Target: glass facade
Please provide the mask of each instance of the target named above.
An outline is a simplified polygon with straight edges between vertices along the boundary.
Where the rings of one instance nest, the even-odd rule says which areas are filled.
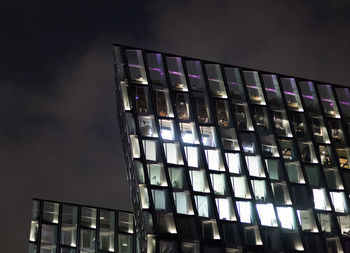
[[[137,240],[134,234],[134,223],[133,214],[130,212],[83,206],[73,204],[34,199],[33,202],[28,253],[100,253],[104,252],[133,253],[139,252],[137,245]]]
[[[118,117],[137,227],[141,238],[141,250],[148,253],[193,252],[350,252],[350,222],[349,205],[350,183],[350,89],[342,86],[326,84],[294,77],[237,67],[163,53],[114,45]]]

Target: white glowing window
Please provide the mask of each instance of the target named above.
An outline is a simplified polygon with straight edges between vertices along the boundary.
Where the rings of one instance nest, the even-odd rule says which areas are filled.
[[[179,144],[177,143],[164,143],[164,150],[167,161],[168,162],[166,163],[183,165],[183,160]]]
[[[232,199],[230,198],[217,198],[216,200],[216,204],[219,216],[219,219],[235,221],[236,219],[233,208]]]
[[[251,195],[248,186],[247,180],[245,176],[234,176],[236,177],[231,177],[231,181],[233,186],[233,189],[235,197],[242,198],[246,198],[250,199],[251,197]]]
[[[240,173],[241,169],[241,163],[240,154],[238,153],[225,153],[226,162],[230,173]]]
[[[202,137],[202,141],[204,146],[216,147],[216,134],[215,129],[216,128],[212,127],[201,126],[200,129]]]
[[[204,196],[196,195],[195,198],[195,202],[197,207],[198,215],[198,216],[203,217],[209,217],[209,198],[208,196]]]
[[[157,145],[156,141],[148,140],[143,140],[143,147],[145,154],[146,160],[155,161],[157,160]]]
[[[189,146],[185,146],[184,148],[187,161],[188,165],[188,166],[192,167],[196,167],[197,168],[199,166],[198,161],[199,161],[198,154],[198,148],[196,147]]]
[[[261,224],[262,225],[267,226],[278,227],[276,217],[273,206],[272,204],[256,204],[257,209],[259,216]]]
[[[313,212],[310,210],[297,210],[297,213],[298,219],[303,231],[312,232],[318,232],[318,230],[314,217]]]
[[[326,195],[325,189],[321,188],[323,189],[313,189],[313,196],[315,209],[326,210],[330,210],[330,207],[328,199]]]
[[[225,174],[211,174],[210,176],[213,188],[215,194],[224,195],[226,192],[226,187]]]
[[[224,171],[225,170],[222,159],[220,150],[205,150],[205,153],[208,166],[210,170]]]
[[[341,231],[342,234],[349,234],[350,232],[350,216],[348,215],[346,216],[339,216],[337,217],[338,221]]]
[[[240,217],[240,221],[244,223],[251,223],[251,203],[248,201],[237,201],[236,203],[238,212]]]
[[[140,158],[140,149],[138,140],[138,136],[132,135],[130,135],[131,149],[133,158]]]
[[[177,213],[194,215],[193,214],[193,210],[191,201],[190,196],[188,192],[174,192],[173,195]]]
[[[191,180],[193,189],[193,191],[204,192],[208,192],[210,191],[208,185],[206,178],[205,171],[203,170],[191,170],[190,173]]]
[[[252,176],[261,177],[265,177],[265,175],[262,164],[261,159],[259,156],[246,156],[246,161],[249,172],[250,175]]]
[[[330,192],[331,197],[334,208],[336,212],[340,212],[344,213],[346,210],[347,212],[345,196],[344,192]]]
[[[149,164],[147,165],[148,171],[148,173],[151,185],[163,186],[167,186],[167,183],[163,165],[155,164]]]
[[[254,191],[255,199],[260,200],[266,201],[267,199],[266,182],[265,180],[251,180],[253,191]]]
[[[162,139],[167,140],[174,140],[174,127],[173,120],[166,120],[162,119],[158,121],[160,122],[159,123],[160,129]]]
[[[195,144],[199,144],[199,140],[195,129],[195,123],[191,122],[193,123],[180,123],[180,127],[181,131],[182,140],[184,143]]]
[[[142,209],[143,208],[149,208],[149,199],[147,187],[144,185],[139,185],[140,199]]]
[[[289,229],[296,229],[295,219],[294,218],[293,209],[290,207],[277,207],[277,211],[278,217],[280,221],[282,228]]]

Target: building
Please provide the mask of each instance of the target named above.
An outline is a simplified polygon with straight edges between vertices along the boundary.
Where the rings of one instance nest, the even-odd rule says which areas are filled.
[[[247,252],[350,252],[350,221],[349,210],[350,176],[349,164],[350,150],[350,91],[348,87],[212,62],[118,45],[114,46],[118,117],[136,221],[142,252],[182,252],[186,253]]]
[[[129,212],[73,204],[34,199],[33,202],[31,226],[29,240],[29,253],[101,253],[105,252],[132,253],[137,252],[137,244],[134,235],[133,215]]]

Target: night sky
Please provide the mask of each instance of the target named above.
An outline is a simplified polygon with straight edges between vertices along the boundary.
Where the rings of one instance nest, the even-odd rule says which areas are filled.
[[[14,253],[27,252],[32,197],[34,197],[113,208],[131,210],[127,183],[116,115],[112,50],[113,42],[254,68],[346,85],[350,85],[350,1],[332,1],[254,1],[181,1],[110,1],[106,0],[94,1],[81,0],[64,1],[0,0],[0,191],[1,195],[0,214],[0,253]]]

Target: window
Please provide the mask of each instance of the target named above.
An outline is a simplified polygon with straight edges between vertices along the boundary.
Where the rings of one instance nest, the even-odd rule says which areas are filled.
[[[220,128],[221,137],[223,148],[226,150],[233,150],[237,151],[240,150],[237,138],[236,133],[234,128]]]
[[[156,161],[160,162],[161,161],[161,157],[159,147],[158,141],[156,140],[142,140],[143,146],[144,151],[146,160],[152,161]],[[166,145],[165,143],[164,145]]]
[[[329,188],[335,190],[343,190],[344,188],[343,184],[342,184],[340,176],[338,170],[338,168],[324,168],[324,172],[326,179],[328,187]]]
[[[58,223],[59,208],[59,204],[57,203],[44,201],[43,208],[43,220],[49,222],[54,223]]]
[[[311,139],[307,126],[307,124],[305,116],[303,113],[292,113],[292,124],[294,131],[296,137],[300,140],[311,140],[310,137]]]
[[[184,170],[184,168],[180,167],[170,167],[168,168],[169,172],[169,175],[172,187],[174,188],[172,189],[187,189],[187,185]]]
[[[239,129],[242,130],[246,130],[253,131],[254,129],[250,115],[249,110],[247,103],[233,103],[232,105],[233,113]]]
[[[198,242],[194,243],[188,242],[183,242],[182,245],[182,252],[187,253],[200,253],[200,247]]]
[[[190,106],[188,94],[180,93],[176,93],[178,92],[174,93],[173,98],[174,105],[176,109],[179,121],[187,121],[191,119],[192,117]]]
[[[189,76],[190,83],[192,90],[197,91],[206,92],[206,87],[205,82],[203,76],[202,67],[200,61],[186,61],[186,65],[188,73],[188,78]]]
[[[80,229],[80,250],[83,252],[94,252],[95,250],[96,232],[95,230],[85,229]]]
[[[340,167],[344,169],[349,169],[350,152],[350,148],[336,148],[337,156],[338,154],[339,163]]]
[[[330,142],[327,130],[322,116],[313,116],[309,119],[311,119],[311,126],[315,139],[316,142],[320,143],[324,143],[329,144]]]
[[[252,212],[252,205],[250,201],[236,201],[236,202],[238,213],[240,217],[240,221],[243,223],[251,223],[253,219]]]
[[[148,190],[146,186],[144,185],[139,185],[139,193],[140,197],[141,207],[145,209],[148,208],[149,208],[149,201]]]
[[[319,91],[322,105],[327,117],[338,118],[340,118],[339,112],[336,104],[331,86],[332,85],[318,85],[317,87]]]
[[[285,164],[289,180],[292,183],[305,183],[305,182],[301,169],[299,162],[286,162]]]
[[[163,143],[164,148],[164,152],[167,160],[167,163],[172,164],[177,164],[181,165],[185,164],[183,162],[182,154],[181,152],[179,143]]]
[[[276,227],[278,226],[275,214],[274,209],[272,204],[256,204],[256,206],[259,216],[261,224],[261,225],[265,226]]]
[[[227,98],[227,96],[223,80],[221,72],[220,65],[216,64],[205,64],[207,74],[209,83],[210,90],[213,97],[226,98]]]
[[[348,88],[336,88],[336,92],[339,102],[340,107],[342,112],[343,117],[350,117],[350,89]]]
[[[217,140],[215,128],[213,127],[200,126],[200,130],[202,138],[202,142],[204,146],[215,147],[217,146]]]
[[[62,214],[61,235],[61,244],[73,247],[76,247],[77,227],[78,213],[78,207],[76,206],[64,204],[62,206]]]
[[[130,253],[134,252],[133,247],[133,237],[129,235],[125,234],[118,234],[118,252],[121,253]],[[149,240],[149,244],[152,245],[152,240]]]
[[[235,197],[238,198],[243,198],[250,199],[251,197],[250,191],[248,185],[247,180],[245,176],[233,176],[235,177],[231,177],[231,181]]]
[[[324,146],[320,145],[319,147],[319,151],[320,155],[321,164],[325,166],[335,165],[335,162],[333,154],[331,147],[332,146]]]
[[[292,204],[291,200],[287,186],[285,182],[278,182],[274,183],[271,183],[272,189],[275,199],[276,203],[281,204]]]
[[[141,50],[137,50],[127,49],[126,51],[128,63],[129,71],[131,76],[132,82],[139,84],[148,84],[148,83],[144,66],[143,58]]]
[[[281,78],[281,82],[283,89],[283,93],[287,102],[288,109],[294,111],[303,111],[302,104],[301,106],[301,101],[299,95],[295,80],[294,78]]]
[[[224,171],[225,169],[222,159],[220,150],[218,149],[216,150],[206,149],[205,152],[207,162],[209,170]]]
[[[140,148],[139,144],[138,137],[137,135],[130,135],[130,139],[131,149],[132,157],[135,158],[140,158]]]
[[[153,95],[154,101],[156,108],[157,113],[159,117],[174,117],[172,106],[170,100],[169,94],[167,90],[168,89],[157,89],[153,91]]]
[[[344,192],[330,192],[330,194],[335,211],[338,212],[344,213],[348,211],[347,205],[346,202],[346,198]]]
[[[201,164],[201,157],[199,147],[188,146],[184,146],[185,153],[187,161],[189,167],[193,167],[198,168]]]
[[[318,230],[313,213],[311,210],[297,210],[297,214],[299,222],[303,231],[312,232],[318,232]]]
[[[206,217],[209,218],[209,217],[213,218],[214,216],[213,210],[210,202],[210,198],[209,196],[195,195],[194,197],[198,213],[198,216],[202,217]]]
[[[191,184],[192,182],[193,191],[204,192],[209,192],[209,189],[208,184],[204,170],[190,170]]]
[[[315,209],[324,210],[329,210],[331,209],[329,203],[326,193],[325,189],[323,188],[319,189],[314,189],[312,190],[313,192],[314,205]]]
[[[177,213],[183,214],[187,214],[192,215],[194,214],[192,205],[189,192],[173,192],[173,196],[176,208]]]
[[[282,155],[283,159],[288,160],[297,160],[296,151],[295,152],[294,142],[292,140],[280,139],[280,145],[282,153]]]
[[[265,173],[264,170],[260,156],[247,156],[245,157],[250,176],[261,177],[265,177]]]
[[[54,244],[56,243],[57,233],[57,225],[47,224],[42,224],[41,237],[41,243],[44,244]]]
[[[194,121],[190,123],[179,123],[181,132],[182,140],[184,143],[193,144],[199,144],[199,140],[198,138],[196,129]]]
[[[219,126],[224,127],[232,126],[231,118],[230,116],[230,112],[227,101],[221,100],[215,100],[213,101],[214,103],[215,111],[217,119],[217,122]]]
[[[96,228],[96,212],[97,212],[95,208],[83,207],[81,209],[81,225],[85,227],[92,228]]]
[[[281,225],[281,227],[287,229],[291,229],[296,230],[297,228],[295,218],[292,207],[277,207],[277,211],[278,217],[280,221]]]
[[[99,248],[100,250],[104,250],[114,252],[114,243],[115,233],[114,235],[115,227],[115,213],[116,212],[102,209],[100,211],[99,223],[100,221],[99,230]]]
[[[150,80],[152,84],[152,85],[157,86],[155,85],[167,86],[166,78],[165,77],[164,72],[164,68],[163,64],[162,55],[158,53],[147,53],[147,58],[148,68],[150,76]]]
[[[329,127],[331,136],[332,138],[333,144],[339,145],[343,145],[345,144],[345,140],[344,133],[343,129],[341,125],[341,121],[339,120],[328,120]]]
[[[201,221],[202,229],[202,233],[203,239],[208,240],[213,240],[211,239],[219,240],[220,238],[220,236],[217,224],[215,220],[203,220]]]
[[[345,215],[340,215],[337,217],[338,221],[341,231],[342,235],[350,235],[350,217],[349,215],[343,216]]]
[[[229,169],[230,174],[231,173],[235,173],[239,174],[241,172],[242,168],[242,162],[241,158],[240,153],[225,153],[226,163]]]
[[[168,193],[168,191],[164,189],[165,190],[161,190],[151,189],[155,210],[160,211],[169,211],[171,210],[169,198]]]
[[[32,214],[31,221],[30,236],[29,241],[34,242],[36,242],[37,238],[38,231],[39,225],[39,215],[40,205],[40,201],[36,200],[33,200],[32,205]]]
[[[275,180],[284,180],[283,169],[282,171],[281,161],[278,159],[265,159],[265,162],[266,166],[269,176],[270,179]]]
[[[186,79],[184,75],[183,67],[182,64],[181,57],[166,57],[167,66],[171,84],[173,89],[176,90],[184,91],[188,91]]]
[[[174,141],[175,139],[174,121],[172,120],[167,120],[161,119],[160,121],[159,119],[159,124],[161,136],[163,140],[167,140]]]
[[[234,212],[233,206],[233,202],[231,198],[216,198],[216,204],[219,216],[219,219],[224,220],[228,220],[235,221],[236,219]]]
[[[133,227],[133,215],[132,213],[118,212],[118,231],[123,232],[129,233],[133,233],[134,232]]]
[[[249,95],[249,96],[251,103],[256,104],[260,104],[264,105],[266,104],[263,93],[261,87],[261,85],[259,77],[258,72],[254,71],[243,71],[244,76]]]
[[[148,170],[148,174],[151,186],[152,185],[163,186],[167,186],[167,183],[163,165],[161,164],[148,164],[147,166]]]
[[[257,144],[255,135],[253,134],[248,133],[246,134],[241,134],[242,146],[244,153],[249,154],[258,154]]]
[[[251,180],[252,188],[254,192],[255,198],[257,200],[266,201],[270,201],[271,199],[269,195],[268,194],[266,185],[266,181],[264,180]]]
[[[320,107],[318,101],[313,82],[308,81],[304,81],[299,83],[304,103],[306,107],[308,114],[313,115],[320,115],[321,113]]]
[[[228,194],[228,190],[226,182],[226,178],[225,174],[221,173],[222,174],[215,174],[211,173],[210,176],[212,185],[214,192],[214,194],[219,195],[224,195]]]
[[[308,179],[309,184],[312,186],[318,187],[322,187],[324,186],[323,181],[321,175],[320,168],[317,166],[305,166],[306,175]]]
[[[139,114],[148,114],[153,112],[150,100],[148,88],[142,87],[135,87],[134,90],[133,94],[135,94],[136,105],[136,109]]]
[[[139,122],[140,132],[142,136],[149,137],[158,137],[157,129],[156,128],[155,121],[153,116],[139,116]]]

